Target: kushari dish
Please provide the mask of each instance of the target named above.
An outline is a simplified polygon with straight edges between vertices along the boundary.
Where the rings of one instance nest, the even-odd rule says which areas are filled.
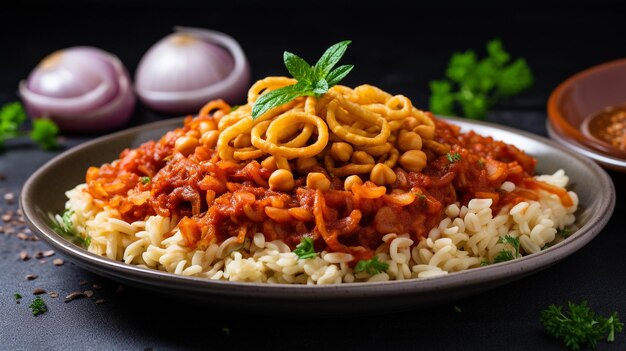
[[[568,179],[562,170],[551,175],[533,176],[536,160],[514,146],[457,127],[413,106],[408,97],[392,95],[368,84],[352,88],[336,85],[321,97],[299,97],[286,104],[269,110],[256,120],[251,118],[252,105],[264,93],[296,83],[292,78],[269,77],[256,82],[249,91],[247,104],[234,108],[220,100],[208,103],[195,118],[187,117],[182,127],[169,132],[161,138],[121,152],[119,160],[86,170],[86,182],[67,192],[66,215],[71,219],[73,230],[88,241],[87,250],[110,259],[184,275],[235,281],[310,284],[331,284],[433,277],[532,254],[560,240],[573,227],[578,200],[576,194],[565,189]]]

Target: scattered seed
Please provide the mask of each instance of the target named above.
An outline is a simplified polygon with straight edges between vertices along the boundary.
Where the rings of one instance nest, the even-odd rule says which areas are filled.
[[[102,289],[102,286],[100,284],[96,283],[95,283],[91,286],[95,289]]]
[[[76,299],[82,298],[87,296],[84,293],[80,292],[73,292],[66,296],[64,302],[67,303]]]
[[[122,293],[124,291],[124,287],[123,285],[119,285],[116,290],[115,292],[118,293]]]
[[[4,214],[0,217],[4,222],[9,222],[11,220],[13,215],[12,212],[8,212]]]
[[[47,291],[41,288],[37,288],[33,289],[33,291],[34,296],[35,295],[39,295],[47,293],[45,292]]]
[[[94,294],[95,293],[91,290],[86,290],[82,293],[84,293],[86,297],[91,298]]]
[[[85,280],[81,280],[77,283],[80,285],[85,285],[89,283]]]
[[[38,278],[38,275],[30,274],[29,274],[25,276],[25,279],[28,280],[34,280]]]
[[[12,204],[15,198],[15,194],[10,192],[3,195],[5,200],[8,204]]]
[[[42,264],[44,264],[48,261],[44,260],[40,260],[38,261]]]
[[[29,259],[30,258],[27,251],[21,251],[19,254],[19,256],[20,260],[25,261]]]
[[[49,292],[46,294],[52,298],[57,298],[59,296],[57,292]]]
[[[94,302],[97,304],[101,304],[105,303],[105,300],[103,299],[98,299]]]
[[[34,256],[36,259],[40,259],[44,257],[43,254],[43,252],[39,251],[37,251]]]
[[[64,264],[64,260],[59,258],[57,258],[52,261],[54,265],[59,266],[63,265]]]
[[[56,253],[52,250],[47,250],[42,253],[43,255],[43,257],[49,257],[54,255]]]
[[[28,241],[29,239],[29,235],[28,235],[24,233],[21,232],[17,234],[17,238],[21,240]]]

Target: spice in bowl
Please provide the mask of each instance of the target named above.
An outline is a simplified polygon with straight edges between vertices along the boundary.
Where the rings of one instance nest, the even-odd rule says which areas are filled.
[[[590,116],[584,125],[584,130],[592,136],[603,141],[620,150],[626,151],[626,106],[611,106],[604,109],[598,113]]]

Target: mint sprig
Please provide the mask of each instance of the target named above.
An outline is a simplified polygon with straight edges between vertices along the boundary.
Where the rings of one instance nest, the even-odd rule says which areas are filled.
[[[262,115],[271,109],[280,106],[289,102],[300,96],[314,96],[318,98],[348,75],[353,68],[353,65],[343,65],[333,69],[344,54],[351,41],[346,40],[333,45],[327,49],[314,66],[312,66],[299,56],[289,52],[284,52],[283,59],[286,67],[290,74],[298,81],[296,84],[280,88],[261,95],[252,108],[252,118],[255,119]]]

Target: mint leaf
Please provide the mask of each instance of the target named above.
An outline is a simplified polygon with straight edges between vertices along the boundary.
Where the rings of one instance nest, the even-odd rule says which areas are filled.
[[[325,78],[329,74],[332,69],[338,62],[344,54],[347,49],[347,47],[352,41],[346,40],[333,45],[327,49],[317,62],[314,67],[315,77],[316,79]]]
[[[306,84],[302,84],[299,82],[294,85],[287,86],[271,91],[260,96],[255,103],[252,109],[252,118],[255,119],[262,115],[271,109],[282,105],[291,101],[300,96],[312,95],[312,88]]]
[[[312,68],[305,60],[294,54],[289,52],[285,51],[283,55],[283,59],[286,67],[291,75],[295,78],[300,81],[310,81],[312,78],[313,72]]]
[[[338,67],[333,70],[327,75],[326,80],[327,81],[329,86],[333,86],[335,85],[349,74],[354,67],[353,65],[343,65]]]
[[[313,92],[318,99],[321,95],[322,95],[327,92],[329,88],[329,84],[328,84],[327,80],[322,78],[316,82]]]
[[[347,75],[352,70],[353,66],[349,65],[341,66],[331,72],[332,69],[340,59],[345,52],[350,41],[343,41],[332,46],[323,54],[314,67],[312,67],[303,59],[294,54],[285,51],[283,55],[284,62],[290,74],[299,81],[296,84],[280,88],[266,93],[260,96],[255,103],[252,109],[252,118],[256,119],[271,109],[282,105],[291,101],[300,96],[314,96],[318,98],[325,93]]]

